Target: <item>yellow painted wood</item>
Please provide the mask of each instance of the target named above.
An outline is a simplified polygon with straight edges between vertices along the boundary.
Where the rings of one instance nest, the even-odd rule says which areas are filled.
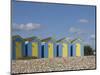
[[[53,58],[53,43],[48,43],[48,58]]]
[[[63,46],[62,51],[62,55],[63,57],[67,57],[68,55],[68,44],[64,43],[62,44]]]
[[[21,42],[16,42],[16,59],[21,57],[22,56],[21,53]]]
[[[76,56],[81,56],[81,50],[80,52],[81,48],[80,43],[76,43]]]
[[[32,56],[38,57],[38,44],[39,43],[36,42],[32,43]]]

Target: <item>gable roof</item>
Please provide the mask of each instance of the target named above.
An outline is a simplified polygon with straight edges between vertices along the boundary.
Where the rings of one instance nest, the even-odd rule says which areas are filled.
[[[59,43],[68,42],[69,44],[71,40],[65,37],[63,38],[62,38],[56,41]]]
[[[79,38],[75,38],[77,39],[71,40],[71,43],[79,42],[83,42],[83,40]]]
[[[12,35],[12,40],[15,40],[19,38],[23,41],[23,38],[21,36],[17,35],[13,36]]]
[[[52,42],[56,42],[56,40],[54,38],[50,37],[40,40],[43,42],[47,42],[51,41]]]
[[[33,37],[25,38],[24,41],[31,41],[35,40],[40,41],[40,38],[39,38],[35,36],[31,36]]]

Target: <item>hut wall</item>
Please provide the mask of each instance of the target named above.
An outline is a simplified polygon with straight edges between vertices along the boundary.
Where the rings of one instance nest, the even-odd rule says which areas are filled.
[[[58,45],[57,43],[56,50],[56,57],[62,57],[62,44],[60,42]]]
[[[12,49],[12,59],[16,59],[16,50],[15,47],[16,49],[15,43],[13,40]]]
[[[63,45],[62,50],[62,57],[67,57],[68,55],[68,44],[66,43],[62,43],[62,47]]]
[[[27,46],[28,47],[27,52],[27,56],[31,57],[32,55],[32,43],[30,41]]]
[[[43,54],[42,51],[42,43],[39,43],[38,46],[38,56],[39,58],[43,58],[44,57],[44,53]],[[44,51],[44,50],[43,48],[43,53]]]
[[[70,45],[69,56],[76,56],[76,45],[75,44],[72,44]]]
[[[38,57],[38,42],[32,42],[32,56],[34,57]]]
[[[57,44],[56,43],[52,44],[54,45],[53,48],[54,49],[53,52],[54,55],[52,56],[56,57],[57,55]]]
[[[44,48],[44,57],[47,58],[48,58],[48,53],[49,55],[48,51],[49,53],[48,48],[48,43],[45,43]]]
[[[80,43],[76,43],[76,56],[81,56],[81,47]]]
[[[70,58],[71,54],[71,44],[68,44],[68,55]]]
[[[49,41],[48,46],[48,58],[53,58],[53,49],[54,51],[53,47],[53,43],[50,43]]]
[[[84,47],[82,43],[81,46],[81,56],[84,56]]]
[[[22,56],[22,47],[21,42],[17,42],[15,43],[16,47],[16,59],[19,58],[23,57]]]

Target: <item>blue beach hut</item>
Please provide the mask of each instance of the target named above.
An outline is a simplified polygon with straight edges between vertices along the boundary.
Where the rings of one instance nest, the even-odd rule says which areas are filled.
[[[78,39],[73,40],[72,43],[73,48],[72,48],[74,52],[73,51],[74,55],[75,56],[84,56],[84,50],[83,41],[82,40],[78,38]]]
[[[47,57],[45,58],[49,57],[47,58],[52,58],[56,56],[55,53],[56,55],[55,51],[56,53],[55,49],[56,51],[56,40],[51,37],[49,37],[40,41],[45,42],[44,46],[45,48],[44,47],[45,51],[44,50],[45,53],[43,54]]]
[[[41,42],[41,48],[39,52],[39,58],[48,58],[48,47],[47,49],[48,45],[44,42]]]
[[[41,43],[39,38],[34,36],[34,37],[27,38],[25,42],[25,51],[24,52],[25,56],[34,57],[39,58],[40,56],[39,51],[40,53]]]
[[[64,38],[61,39],[56,42],[59,43],[58,48],[59,46],[58,50],[59,48],[59,55],[57,56],[68,57],[69,56],[70,46],[71,46],[70,41],[70,39],[64,37]]]
[[[18,35],[14,36],[12,38],[12,59],[16,59],[24,57],[23,56],[24,44],[23,38]]]

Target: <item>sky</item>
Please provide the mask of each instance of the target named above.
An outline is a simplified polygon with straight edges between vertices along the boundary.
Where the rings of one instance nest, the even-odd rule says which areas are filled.
[[[42,38],[53,37],[57,39],[57,40],[62,38],[65,37],[73,39],[78,38],[82,38],[80,39],[84,40],[84,43],[92,45],[94,48],[95,46],[95,25],[96,27],[95,18],[95,10],[96,10],[95,6],[83,5],[79,5],[61,4],[56,4],[44,3],[26,2],[19,2],[17,1],[12,3],[12,35],[19,35],[23,37],[24,38],[30,37],[32,36],[36,36]]]

